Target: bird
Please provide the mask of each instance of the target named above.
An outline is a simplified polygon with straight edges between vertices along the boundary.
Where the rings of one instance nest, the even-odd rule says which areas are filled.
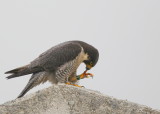
[[[97,49],[91,45],[83,41],[75,40],[71,40],[73,41],[68,41],[64,42],[52,47],[43,53],[41,54],[35,59],[28,64],[21,67],[16,68],[12,70],[5,72],[5,74],[11,74],[5,78],[9,79],[26,75],[31,74],[33,74],[32,75],[24,89],[22,91],[17,98],[23,97],[26,93],[34,87],[42,83],[42,84],[48,81],[52,83],[53,84],[63,83],[79,87],[83,87],[76,84],[78,83],[80,79],[88,78],[89,77],[93,77],[93,74],[86,72],[96,65],[99,58],[99,53]],[[86,66],[85,70],[82,74],[78,75],[77,74],[77,70],[79,66],[83,62]]]

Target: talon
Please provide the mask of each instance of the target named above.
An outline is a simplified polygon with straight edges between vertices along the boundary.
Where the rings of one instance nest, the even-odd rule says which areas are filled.
[[[88,78],[92,77],[92,79],[94,75],[90,73],[87,73],[85,74],[87,78]]]
[[[81,88],[86,88],[83,86],[81,86]]]

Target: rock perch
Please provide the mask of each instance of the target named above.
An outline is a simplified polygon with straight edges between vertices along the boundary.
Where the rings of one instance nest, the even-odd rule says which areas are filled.
[[[30,95],[11,101],[8,102],[1,105],[0,106],[0,114],[160,114],[160,111],[156,110],[153,109],[146,106],[141,105],[123,100],[119,100],[102,94],[96,91],[90,90],[84,88],[80,88],[68,85],[55,85],[53,86],[42,90]]]

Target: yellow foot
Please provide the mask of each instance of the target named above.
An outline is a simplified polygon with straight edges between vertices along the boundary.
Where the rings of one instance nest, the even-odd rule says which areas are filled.
[[[76,84],[72,84],[68,82],[65,84],[70,85],[72,85],[77,87],[81,87],[81,88],[85,86],[81,86]]]
[[[92,79],[94,75],[90,73],[86,73],[87,71],[88,70],[84,71],[85,72],[80,75],[80,79],[92,77]]]

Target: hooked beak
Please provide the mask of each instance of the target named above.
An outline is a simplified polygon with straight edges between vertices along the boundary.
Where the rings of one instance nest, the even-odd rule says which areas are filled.
[[[92,67],[92,66],[87,64],[86,66],[86,70],[90,70]]]

